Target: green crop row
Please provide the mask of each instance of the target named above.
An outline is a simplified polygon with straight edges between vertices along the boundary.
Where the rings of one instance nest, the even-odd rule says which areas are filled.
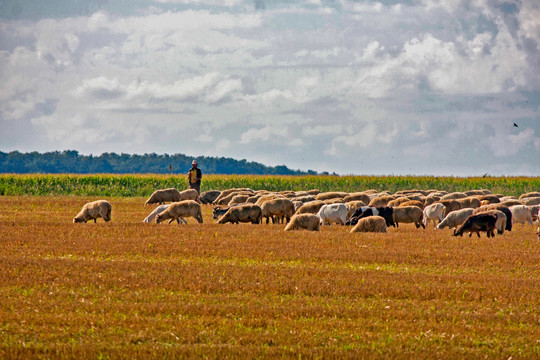
[[[256,190],[264,189],[271,191],[293,190],[295,191],[317,189],[324,191],[338,191],[353,192],[371,189],[394,192],[407,189],[435,189],[449,191],[462,191],[474,189],[488,189],[495,193],[518,196],[523,193],[540,190],[540,177],[469,177],[465,178],[455,177],[407,176],[271,176],[249,175],[206,175],[203,179],[201,191],[213,189],[220,190],[231,188],[247,187]],[[180,190],[187,189],[186,176],[160,175],[113,175],[107,174],[85,175],[63,174],[59,175],[45,174],[19,175],[3,174],[0,177],[0,195],[66,195],[130,197],[137,196],[147,196],[157,189],[174,187]]]

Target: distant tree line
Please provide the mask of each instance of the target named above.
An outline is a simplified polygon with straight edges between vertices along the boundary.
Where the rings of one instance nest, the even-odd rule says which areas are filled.
[[[205,174],[242,174],[265,175],[317,175],[317,172],[310,170],[306,171],[292,170],[284,165],[274,166],[266,166],[260,163],[221,157],[192,157],[181,154],[170,155],[166,154],[160,155],[154,153],[141,155],[129,154],[104,153],[98,156],[88,155],[80,155],[78,151],[69,150],[41,153],[37,152],[23,153],[17,151],[9,152],[0,152],[0,173],[16,173],[20,174],[35,173],[63,173],[86,174],[101,173],[124,174],[142,173],[165,174],[185,174],[191,167],[191,163],[195,158]]]

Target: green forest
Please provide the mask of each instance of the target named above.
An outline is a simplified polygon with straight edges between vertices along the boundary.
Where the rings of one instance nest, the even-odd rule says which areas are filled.
[[[172,155],[151,153],[142,155],[128,154],[104,153],[98,156],[80,154],[74,150],[41,153],[37,152],[22,153],[17,151],[9,152],[0,152],[0,173],[27,174],[35,173],[60,174],[66,173],[75,174],[144,174],[148,173],[157,174],[185,174],[191,167],[191,163],[195,158],[204,174],[221,174],[230,175],[234,174],[271,175],[317,175],[318,173],[311,170],[305,171],[288,169],[285,165],[273,166],[266,166],[260,163],[221,157],[194,157],[181,154]]]

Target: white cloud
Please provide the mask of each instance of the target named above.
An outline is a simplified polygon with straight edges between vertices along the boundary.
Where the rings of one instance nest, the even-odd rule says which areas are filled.
[[[274,141],[278,137],[285,138],[288,134],[288,129],[282,126],[278,127],[267,126],[262,128],[252,128],[244,132],[240,137],[240,144],[248,144],[256,142],[263,142]]]

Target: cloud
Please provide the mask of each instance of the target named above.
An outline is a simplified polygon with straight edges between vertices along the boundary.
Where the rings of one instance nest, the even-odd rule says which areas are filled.
[[[277,139],[274,137],[279,137],[283,138],[287,136],[288,132],[287,127],[275,127],[267,126],[263,128],[252,128],[244,132],[240,137],[240,144],[250,144],[254,142],[263,142],[274,141]]]

